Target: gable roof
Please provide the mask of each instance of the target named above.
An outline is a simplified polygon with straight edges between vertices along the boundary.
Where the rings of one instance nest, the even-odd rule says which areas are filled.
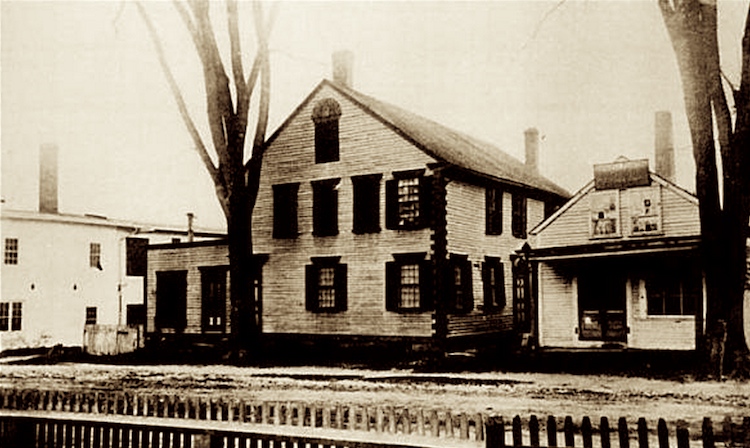
[[[593,178],[582,187],[561,207],[554,213],[541,222],[527,233],[531,235],[537,235],[557,219],[569,209],[585,197],[595,188],[595,182]],[[699,203],[697,196],[681,187],[675,183],[661,176],[654,172],[649,171],[649,177],[651,181],[671,190],[677,195],[687,201],[693,204],[697,207]]]
[[[536,189],[565,198],[571,197],[569,192],[525,165],[525,164],[491,144],[451,129],[431,120],[330,81],[324,79],[268,140],[269,144],[274,140],[287,124],[316,94],[324,86],[329,86],[350,100],[369,114],[385,124],[435,159],[455,166],[472,173],[489,176],[503,182]]]

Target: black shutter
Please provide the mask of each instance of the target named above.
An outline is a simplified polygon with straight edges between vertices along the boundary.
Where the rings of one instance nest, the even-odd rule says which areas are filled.
[[[420,209],[419,216],[418,228],[426,228],[431,226],[432,219],[432,207],[433,177],[421,176],[419,180]]]
[[[471,266],[471,263],[468,259],[461,262],[461,270],[463,294],[464,303],[462,308],[464,312],[468,312],[474,309],[473,290],[473,278]]]
[[[386,279],[386,301],[385,299],[386,310],[391,311],[398,311],[398,296],[400,280],[400,266],[395,262],[386,262],[386,271],[385,275]]]
[[[498,262],[496,270],[496,292],[498,299],[497,303],[499,308],[504,308],[507,304],[505,284],[504,265],[502,262]]]
[[[343,311],[347,310],[347,264],[337,264],[335,270],[334,280],[335,288],[335,298],[336,302],[335,307],[335,311]]]
[[[486,261],[482,263],[481,267],[481,271],[483,286],[483,293],[484,297],[483,302],[485,311],[493,308],[492,297],[493,292],[491,286],[490,279],[491,272],[489,263]]]
[[[434,309],[434,295],[433,272],[433,266],[431,260],[424,260],[420,262],[420,309],[423,311]]]
[[[398,179],[387,180],[385,184],[386,196],[386,229],[399,229],[398,202]]]
[[[445,293],[448,300],[446,308],[451,312],[456,312],[460,306],[457,302],[457,292],[454,269],[455,269],[456,260],[449,260],[445,265],[444,280],[443,284],[445,289]]]
[[[316,311],[318,302],[317,297],[318,275],[318,268],[314,265],[305,265],[305,282],[306,286],[305,305],[307,311]]]

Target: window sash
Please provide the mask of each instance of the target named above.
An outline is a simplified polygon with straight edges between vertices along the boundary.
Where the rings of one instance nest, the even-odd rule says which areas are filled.
[[[398,204],[398,222],[400,226],[415,224],[419,221],[420,215],[420,183],[418,177],[398,179],[397,188],[398,196],[397,200]]]
[[[87,307],[86,310],[86,325],[93,325],[97,323],[97,308],[95,307]]]
[[[400,275],[399,280],[398,297],[397,306],[401,309],[419,309],[421,305],[420,276],[420,263],[401,264],[399,271]]]
[[[10,315],[10,303],[6,302],[0,302],[0,331],[9,331]]]
[[[22,328],[22,302],[14,302],[12,305],[11,331],[20,331]]]
[[[18,239],[14,238],[6,238],[5,241],[4,260],[4,264],[14,265],[18,264]]]
[[[97,268],[101,267],[101,245],[98,243],[90,243],[89,262],[90,267],[93,267]]]
[[[527,236],[527,202],[526,197],[519,194],[513,194],[512,199],[512,233],[515,238],[525,239]]]
[[[503,213],[503,192],[500,188],[494,187],[488,187],[486,190],[485,200],[486,226],[485,225],[486,234],[491,235],[498,235],[502,234],[503,222],[502,223]]]

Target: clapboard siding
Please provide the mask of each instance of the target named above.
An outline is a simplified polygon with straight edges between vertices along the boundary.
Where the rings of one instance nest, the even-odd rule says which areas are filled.
[[[592,182],[580,195],[573,199],[573,203],[566,206],[561,214],[554,218],[540,229],[534,229],[534,248],[584,245],[591,243],[590,232],[590,196],[594,190]],[[697,202],[686,193],[674,186],[654,179],[652,185],[660,186],[661,194],[662,222],[662,234],[653,237],[667,236],[672,237],[700,235],[700,226]],[[620,190],[620,222],[624,223],[630,213],[630,203],[627,199],[628,190]],[[630,237],[627,228],[623,225],[622,232],[622,239],[634,238],[643,239],[644,236]]]
[[[204,245],[192,247],[176,245],[170,248],[150,248],[148,252],[147,301],[147,333],[155,333],[156,293],[156,273],[162,271],[172,271],[187,270],[187,324],[184,334],[200,334],[202,330],[201,323],[202,304],[201,283],[201,274],[199,268],[210,266],[228,266],[228,250],[225,243],[208,246]],[[230,308],[230,303],[227,299],[226,310],[227,332],[231,331]],[[227,295],[229,292],[229,278],[227,274]]]
[[[394,336],[432,336],[432,312],[403,314],[385,311],[385,263],[393,260],[393,253],[423,252],[430,253],[432,230],[396,231],[385,229],[385,182],[391,178],[394,171],[424,169],[435,160],[329,87],[325,85],[312,100],[286,126],[269,147],[266,153],[253,225],[256,252],[270,255],[263,272],[263,333]],[[348,298],[346,311],[335,313],[313,313],[305,310],[305,266],[311,263],[311,257],[341,256],[341,262],[348,266]],[[314,160],[314,124],[310,117],[315,103],[322,98],[333,98],[341,105],[342,113],[339,121],[340,161],[318,164]],[[381,174],[380,209],[380,233],[357,235],[352,233],[353,211],[352,175]],[[313,237],[312,232],[312,180],[341,178],[338,190],[339,212],[338,223],[339,235],[331,237]],[[272,184],[299,182],[298,205],[299,237],[292,239],[272,239],[273,213]]]
[[[539,334],[539,347],[568,347],[573,346],[577,337],[575,330],[577,326],[577,297],[575,276],[572,266],[566,263],[551,263],[540,262],[538,269],[538,287],[540,300],[538,304]]]
[[[471,184],[458,180],[450,180],[446,187],[447,248],[449,253],[467,255],[472,265],[472,282],[474,301],[474,310],[468,316],[451,316],[448,323],[448,335],[482,334],[491,331],[490,326],[495,324],[494,331],[507,331],[512,324],[512,272],[509,257],[522,247],[526,240],[513,237],[511,232],[512,206],[511,192],[503,191],[503,232],[499,235],[487,235],[485,227],[485,187]],[[484,293],[481,265],[486,256],[499,257],[504,264],[504,271],[506,298],[506,306],[499,312],[493,310],[492,314],[500,314],[504,316],[489,317],[483,309]],[[528,199],[527,206],[528,228],[530,229],[541,221],[544,211],[544,203],[534,199]]]

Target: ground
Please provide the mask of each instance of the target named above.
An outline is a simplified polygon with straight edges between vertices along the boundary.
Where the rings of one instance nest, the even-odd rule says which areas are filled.
[[[688,379],[668,380],[598,374],[527,373],[482,372],[420,373],[405,368],[381,370],[333,367],[250,367],[175,365],[146,366],[63,363],[54,365],[20,365],[0,364],[0,388],[127,390],[171,394],[185,393],[250,399],[258,401],[297,401],[321,403],[406,405],[411,408],[448,409],[455,411],[496,413],[508,417],[520,414],[524,419],[533,414],[543,418],[549,415],[572,416],[576,422],[588,415],[596,423],[601,415],[611,419],[625,417],[632,423],[644,416],[652,428],[660,417],[671,423],[683,418],[690,424],[691,430],[699,428],[703,417],[710,417],[719,425],[726,415],[737,419],[750,415],[750,383],[699,381]]]

